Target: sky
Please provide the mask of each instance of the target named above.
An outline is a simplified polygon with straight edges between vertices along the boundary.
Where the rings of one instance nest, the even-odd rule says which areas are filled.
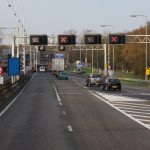
[[[150,0],[0,0],[0,27],[17,27],[19,18],[24,25],[26,30],[27,30],[27,34],[45,34],[49,35],[53,34],[57,35],[62,33],[71,29],[76,30],[78,34],[81,34],[83,30],[95,30],[95,32],[102,33],[107,32],[112,32],[112,27],[107,27],[103,28],[99,26],[103,24],[109,25],[113,25],[115,32],[123,32],[131,31],[135,29],[145,25],[146,21],[144,17],[139,17],[133,18],[129,16],[133,14],[139,15],[143,15],[147,16],[149,22],[150,18]],[[11,7],[8,7],[8,4],[11,4]],[[16,15],[13,14],[16,13]]]

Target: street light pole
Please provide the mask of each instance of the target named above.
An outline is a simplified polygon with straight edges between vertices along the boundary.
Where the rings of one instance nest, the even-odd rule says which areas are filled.
[[[145,70],[148,66],[147,59],[147,46],[148,48],[147,43],[147,38],[148,32],[147,34],[148,29],[147,31],[148,21],[147,16],[143,15],[132,15],[129,17],[144,17],[146,21],[146,28],[145,26],[146,34],[145,32],[146,36],[146,41],[145,54]],[[148,77],[145,73],[145,80],[148,80]]]
[[[115,64],[114,61],[115,57],[114,59],[115,46],[113,44],[113,75],[115,71],[115,66],[114,68]],[[114,34],[114,26],[112,25],[99,25],[102,27],[112,27],[112,30]]]

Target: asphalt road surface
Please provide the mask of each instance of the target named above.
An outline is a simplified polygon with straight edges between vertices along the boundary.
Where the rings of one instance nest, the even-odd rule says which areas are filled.
[[[95,87],[89,88],[85,87],[83,80],[76,79],[70,77],[69,80],[59,80],[48,73],[37,73],[14,101],[14,102],[7,110],[0,113],[0,150],[150,150],[150,130],[148,125],[140,122],[140,121],[133,118],[123,110],[118,108],[131,104],[136,103],[137,99],[130,99],[130,97],[125,97],[119,93],[106,92],[102,92]],[[148,105],[142,107],[150,107],[147,99],[139,99],[142,100],[137,103],[143,105]],[[147,112],[147,117],[150,117]],[[126,86],[124,90],[126,91]]]

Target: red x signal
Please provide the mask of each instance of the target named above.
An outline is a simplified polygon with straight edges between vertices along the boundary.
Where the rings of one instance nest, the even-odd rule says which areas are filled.
[[[117,43],[118,41],[118,36],[112,36],[111,39],[112,44],[113,43]]]
[[[60,44],[68,44],[68,36],[60,36]]]

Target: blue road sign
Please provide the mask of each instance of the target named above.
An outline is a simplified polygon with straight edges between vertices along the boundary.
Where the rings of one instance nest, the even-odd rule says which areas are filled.
[[[56,54],[55,53],[54,58],[64,58],[64,54]]]
[[[18,58],[8,58],[8,75],[11,76],[16,75],[20,75],[20,59]]]

